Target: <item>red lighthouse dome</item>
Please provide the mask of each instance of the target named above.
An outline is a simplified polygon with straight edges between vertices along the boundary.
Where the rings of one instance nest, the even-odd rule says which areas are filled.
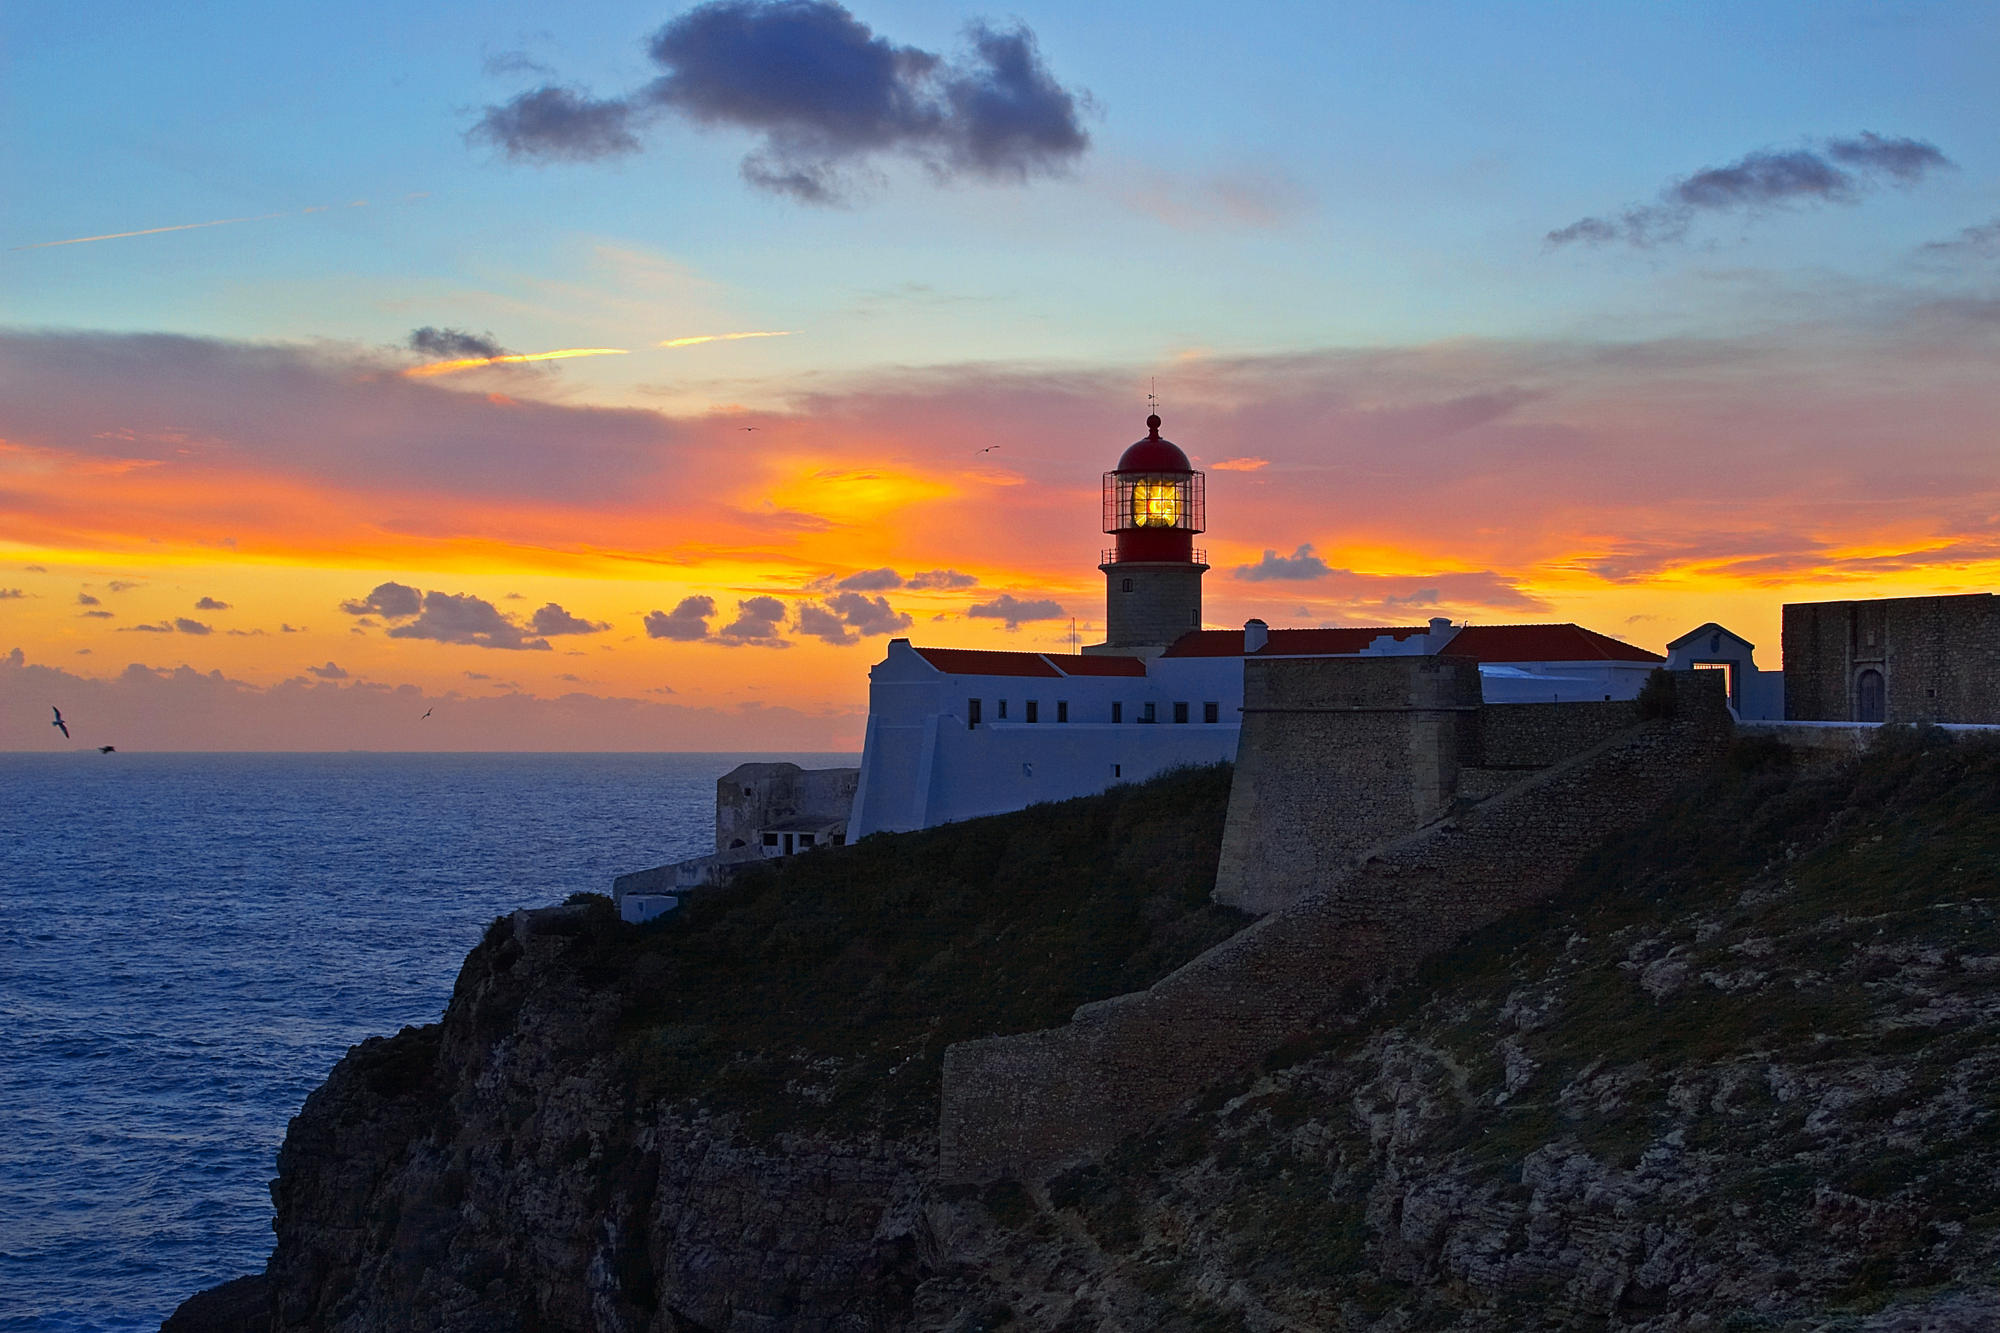
[[[1184,451],[1160,435],[1161,418],[1155,414],[1147,417],[1148,436],[1127,447],[1114,470],[1104,474],[1104,531],[1115,535],[1116,547],[1105,554],[1105,565],[1139,562],[1200,563],[1201,556],[1192,547],[1192,535],[1205,530],[1204,475],[1193,469]]]

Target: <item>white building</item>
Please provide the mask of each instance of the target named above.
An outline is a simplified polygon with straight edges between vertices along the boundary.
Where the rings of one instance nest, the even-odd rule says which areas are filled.
[[[915,647],[906,639],[891,640],[887,657],[870,671],[870,713],[848,835],[910,830],[1097,792],[1119,781],[1142,781],[1173,767],[1233,760],[1236,754],[1246,658],[1452,654],[1478,660],[1487,703],[1630,700],[1662,657],[1573,624],[1462,626],[1437,618],[1425,626],[1271,630],[1259,619],[1232,630],[1200,629],[1204,553],[1191,545],[1206,520],[1203,479],[1150,416],[1148,437],[1131,446],[1104,480],[1104,526],[1118,544],[1104,553],[1109,639],[1079,655]]]

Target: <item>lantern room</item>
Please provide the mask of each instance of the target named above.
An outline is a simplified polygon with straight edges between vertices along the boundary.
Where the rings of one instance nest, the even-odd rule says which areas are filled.
[[[1117,545],[1103,555],[1103,565],[1139,562],[1201,563],[1203,555],[1192,548],[1192,535],[1205,529],[1204,475],[1193,469],[1181,449],[1160,435],[1161,418],[1155,414],[1147,417],[1148,436],[1127,448],[1115,469],[1103,476],[1103,531],[1115,535]]]

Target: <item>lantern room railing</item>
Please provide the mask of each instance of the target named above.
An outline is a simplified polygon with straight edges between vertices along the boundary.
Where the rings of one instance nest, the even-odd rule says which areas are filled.
[[[1156,558],[1125,556],[1121,557],[1116,548],[1101,548],[1100,565],[1110,565],[1125,562],[1163,563]],[[1205,549],[1192,548],[1187,562],[1176,559],[1165,563],[1190,563],[1207,565]]]

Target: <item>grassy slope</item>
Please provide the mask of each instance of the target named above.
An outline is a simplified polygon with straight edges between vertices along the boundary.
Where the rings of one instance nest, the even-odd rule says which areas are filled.
[[[1706,1311],[1712,1328],[1817,1327],[1943,1286],[1990,1286],[2000,1254],[2000,748],[1933,744],[1906,735],[1855,769],[1795,776],[1777,746],[1741,743],[1719,779],[1643,832],[1604,850],[1558,903],[1510,920],[1433,963],[1368,1022],[1285,1051],[1258,1080],[1214,1096],[1160,1135],[1129,1143],[1108,1163],[1051,1182],[1048,1211],[1025,1218],[1012,1200],[1011,1239],[977,1263],[983,1274],[1048,1268],[1053,1250],[1105,1275],[1091,1302],[1028,1285],[986,1287],[1022,1314],[1093,1328],[1087,1305],[1157,1328],[1236,1327],[1254,1305],[1313,1326],[1443,1328],[1625,1325]]]
[[[575,942],[566,956],[586,985],[618,995],[620,1060],[639,1099],[701,1097],[711,1108],[739,1112],[753,1130],[878,1127],[901,1133],[933,1128],[941,1053],[952,1041],[1061,1024],[1079,1004],[1143,987],[1247,923],[1247,917],[1210,904],[1230,774],[1224,766],[1180,772],[1092,797],[811,854],[779,863],[643,929],[601,923]]]

